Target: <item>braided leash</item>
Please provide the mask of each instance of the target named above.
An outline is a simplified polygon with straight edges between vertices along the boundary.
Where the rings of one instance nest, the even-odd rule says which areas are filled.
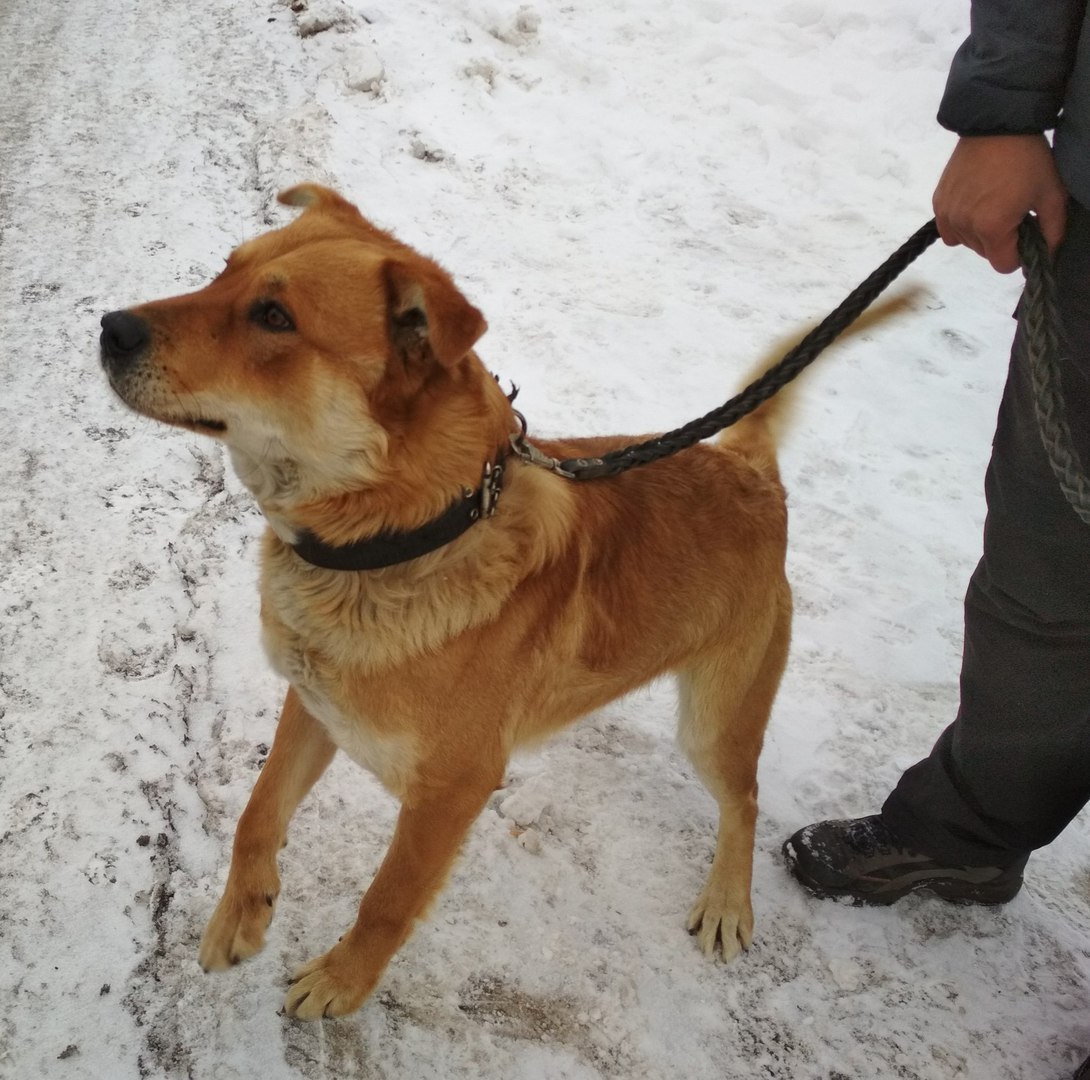
[[[1055,297],[1055,281],[1046,244],[1035,220],[1027,217],[1019,228],[1019,254],[1026,271],[1025,300],[1023,318],[1039,431],[1053,471],[1068,502],[1083,522],[1090,524],[1090,484],[1075,447],[1065,417],[1060,368],[1061,344],[1058,333],[1059,319]]]
[[[743,419],[795,378],[853,323],[901,273],[939,238],[937,227],[933,219],[920,228],[775,366],[719,408],[667,434],[596,457],[559,460],[547,456],[527,441],[525,428],[511,440],[513,449],[524,461],[549,469],[566,478],[580,481],[611,477],[635,467],[650,464],[692,446]],[[1069,503],[1082,520],[1090,524],[1090,484],[1074,447],[1063,413],[1063,401],[1060,388],[1058,318],[1055,301],[1055,283],[1046,246],[1035,219],[1028,216],[1019,229],[1019,248],[1027,279],[1024,315],[1039,425],[1052,468]]]
[[[851,292],[848,297],[777,364],[739,394],[706,415],[662,436],[594,458],[569,459],[558,463],[559,470],[574,479],[585,480],[613,476],[634,467],[648,464],[687,448],[730,426],[753,411],[799,374],[868,308],[870,304],[921,254],[938,238],[937,228],[932,220],[920,229],[864,281]]]

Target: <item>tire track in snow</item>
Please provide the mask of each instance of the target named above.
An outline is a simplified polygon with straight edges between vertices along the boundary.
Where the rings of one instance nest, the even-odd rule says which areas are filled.
[[[5,104],[0,120],[0,295],[17,298],[0,312],[7,355],[20,362],[0,364],[0,412],[6,436],[23,449],[23,479],[0,488],[0,546],[23,554],[0,565],[0,583],[30,601],[7,607],[0,678],[0,740],[19,752],[0,771],[0,802],[8,806],[20,792],[41,791],[43,822],[18,842],[28,859],[0,909],[27,993],[12,1002],[0,1050],[13,1064],[26,1054],[22,1075],[51,1075],[51,1039],[36,1037],[35,1000],[83,1000],[70,959],[72,938],[93,904],[103,906],[104,940],[118,940],[118,923],[129,922],[137,956],[126,987],[95,1002],[112,1031],[96,1048],[57,1037],[70,1069],[95,1071],[95,1054],[107,1052],[119,1073],[159,1077],[192,1074],[196,1049],[192,1034],[214,1020],[197,993],[195,857],[205,834],[190,823],[207,817],[196,748],[214,744],[216,671],[207,631],[208,582],[220,574],[226,536],[239,531],[241,497],[223,491],[221,453],[201,448],[189,464],[179,436],[130,417],[113,404],[94,360],[98,315],[114,306],[192,287],[207,279],[226,249],[261,228],[262,195],[254,159],[260,140],[306,93],[295,81],[287,14],[281,6],[257,1],[198,9],[143,0],[101,5],[0,6],[0,40],[5,41]],[[162,513],[189,515],[172,549],[136,558],[140,538],[163,536]],[[107,822],[88,821],[61,808],[96,784]],[[49,894],[71,858],[88,862],[74,890]],[[71,686],[59,685],[45,656],[70,656]],[[110,708],[84,708],[78,686],[86,680]],[[133,835],[102,846],[116,816]],[[146,620],[135,612],[157,590],[163,599]],[[48,907],[36,917],[9,919],[5,909],[29,914],[49,895]],[[66,927],[63,935],[43,931],[47,917]],[[137,1037],[120,1022],[118,1008],[132,1016]],[[40,401],[53,423],[26,407]],[[48,858],[30,857],[44,838]],[[124,951],[103,964],[125,964]],[[126,908],[125,887],[137,892]]]

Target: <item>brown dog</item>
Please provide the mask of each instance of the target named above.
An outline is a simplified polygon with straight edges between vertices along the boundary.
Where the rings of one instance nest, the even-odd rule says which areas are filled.
[[[141,414],[221,439],[270,524],[262,553],[261,610],[267,654],[290,684],[270,755],[238,825],[225,893],[204,934],[199,958],[206,971],[225,968],[261,949],[279,889],[276,859],[294,810],[340,748],[372,771],[402,803],[393,841],[351,928],[332,949],[299,971],[286,999],[287,1012],[305,1018],[342,1015],[358,1008],[440,889],[468,829],[502,778],[510,754],[669,670],[678,673],[681,702],[679,741],[720,806],[719,832],[711,872],[687,922],[705,953],[730,959],[751,943],[753,922],[750,893],[759,750],[788,649],[792,601],[784,574],[786,515],[766,406],[720,440],[613,479],[576,484],[508,453],[519,419],[472,349],[487,325],[439,266],[377,229],[333,191],[307,184],[282,193],[281,202],[307,209],[293,224],[241,245],[213,283],[195,293],[113,313],[103,318],[102,359],[114,390]],[[540,443],[550,456],[588,456],[628,439]]]

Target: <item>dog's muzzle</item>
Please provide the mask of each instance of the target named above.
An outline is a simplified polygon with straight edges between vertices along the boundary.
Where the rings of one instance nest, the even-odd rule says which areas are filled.
[[[105,314],[101,320],[100,350],[101,362],[111,376],[116,377],[125,373],[139,361],[148,351],[152,338],[150,325],[143,319],[124,309]]]

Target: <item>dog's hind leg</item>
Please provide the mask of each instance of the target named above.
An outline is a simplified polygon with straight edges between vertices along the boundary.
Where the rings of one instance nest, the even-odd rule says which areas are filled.
[[[257,953],[263,946],[265,932],[271,920],[280,885],[275,856],[286,841],[287,826],[299,803],[328,766],[337,749],[319,722],[306,711],[293,688],[288,690],[270,753],[237,826],[226,889],[202,937],[199,958],[204,971],[222,970]]]
[[[790,595],[785,584],[762,652],[742,657],[733,643],[720,655],[705,658],[680,672],[681,712],[678,741],[719,805],[719,827],[715,853],[709,879],[689,914],[688,927],[706,956],[712,957],[719,948],[724,960],[731,960],[752,943],[753,917],[751,898],[752,863],[757,807],[757,764],[767,722],[786,662],[790,632]]]

